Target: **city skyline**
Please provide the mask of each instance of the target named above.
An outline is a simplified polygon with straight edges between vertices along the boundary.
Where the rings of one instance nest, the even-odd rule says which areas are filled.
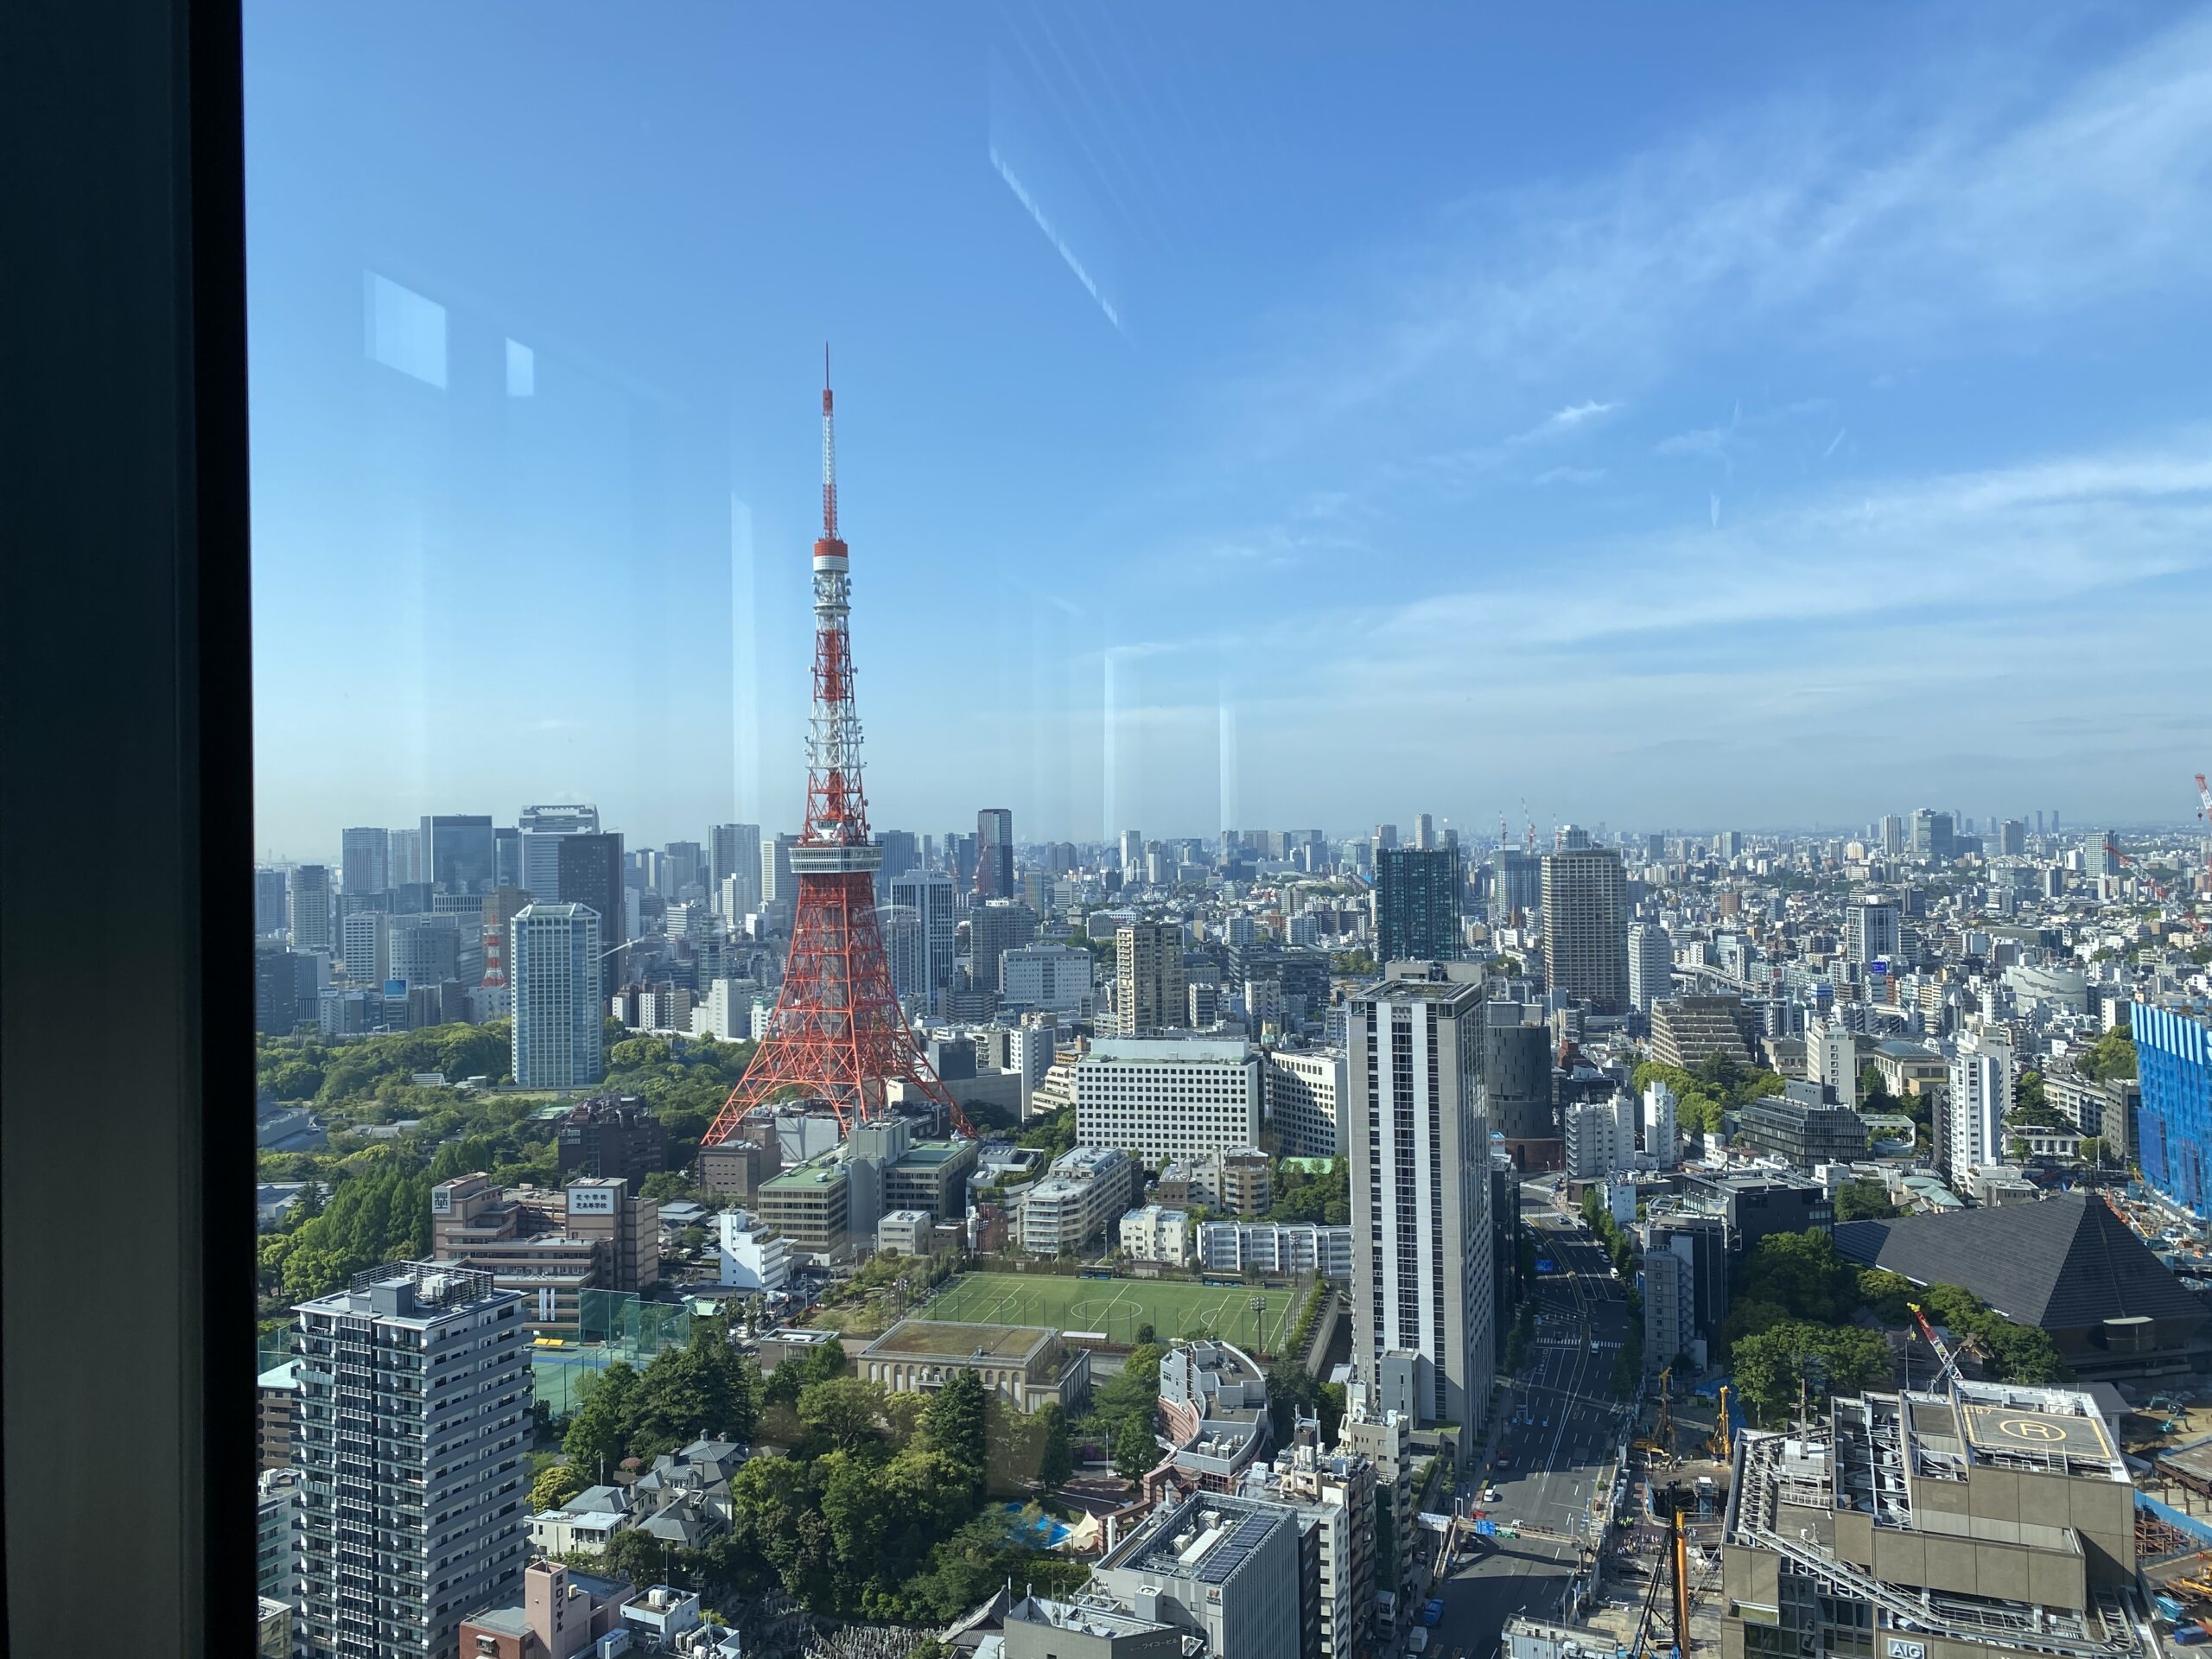
[[[639,831],[798,819],[817,356],[836,343],[871,799],[886,823],[957,823],[998,801],[1029,834],[1096,840],[1127,825],[1348,821],[1419,775],[1460,823],[1528,798],[1544,818],[1846,820],[1864,798],[2036,798],[2121,823],[2180,818],[2205,707],[2190,644],[2211,615],[2202,340],[2188,308],[2204,272],[2212,16],[2125,7],[2047,14],[2024,35],[1991,8],[1783,29],[1749,9],[1704,18],[1694,77],[1643,73],[1687,48],[1679,21],[1621,9],[1609,29],[1447,17],[1423,50],[1345,64],[1324,30],[1001,17],[883,13],[866,52],[822,19],[671,12],[653,43],[613,52],[579,13],[548,12],[530,37],[461,14],[410,29],[259,5],[249,38],[260,843],[293,852],[322,825],[400,821],[455,799],[623,799]],[[844,118],[796,162],[786,145],[834,79]],[[592,672],[517,674],[520,628]],[[588,95],[607,116],[581,146],[568,115]]]

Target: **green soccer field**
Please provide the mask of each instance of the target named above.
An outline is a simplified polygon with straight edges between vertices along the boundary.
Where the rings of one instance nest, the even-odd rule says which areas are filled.
[[[1093,1279],[971,1271],[955,1279],[920,1312],[927,1319],[969,1323],[1018,1325],[1099,1333],[1113,1346],[1133,1345],[1139,1326],[1150,1323],[1160,1340],[1206,1330],[1240,1347],[1274,1353],[1284,1344],[1297,1316],[1300,1294],[1293,1289],[1210,1287],[1189,1282]],[[1264,1301],[1264,1310],[1255,1313],[1251,1305],[1255,1299]]]

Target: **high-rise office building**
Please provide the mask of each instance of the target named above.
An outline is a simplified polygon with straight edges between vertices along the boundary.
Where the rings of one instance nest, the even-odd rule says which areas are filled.
[[[598,917],[601,956],[597,976],[601,1004],[603,1007],[622,982],[623,953],[614,947],[625,941],[627,911],[624,881],[623,837],[620,832],[577,832],[556,836],[556,885],[564,898],[557,902],[583,905]],[[510,979],[513,975],[510,951]]]
[[[2111,830],[2090,835],[2082,842],[2081,849],[2083,872],[2093,880],[2106,877],[2117,877],[2120,868],[2115,836]]]
[[[1894,961],[1900,955],[1902,906],[1895,899],[1875,893],[1860,895],[1846,907],[1846,959],[1862,969],[1873,963]]]
[[[404,982],[410,987],[436,986],[458,976],[461,942],[461,917],[452,912],[380,917],[386,927],[386,959],[383,978]],[[378,982],[356,980],[364,985]],[[349,962],[349,977],[353,977]]]
[[[599,833],[600,823],[596,805],[576,804],[525,806],[518,817],[521,851],[521,868],[518,883],[540,902],[559,903],[568,897],[559,887],[560,842],[567,836]]]
[[[1618,852],[1607,849],[1567,847],[1543,856],[1541,877],[1543,931],[1547,984],[1551,990],[1586,1001],[1592,1010],[1604,1014],[1626,1012],[1630,998],[1627,937],[1630,918],[1624,865]]]
[[[2009,818],[2000,822],[1998,833],[1999,850],[2001,855],[2020,856],[2024,855],[2025,849],[2026,830],[2024,821]]]
[[[284,869],[263,868],[255,870],[255,931],[257,937],[267,938],[279,938],[286,933],[289,925],[288,878]]]
[[[1398,827],[1394,823],[1378,823],[1374,829],[1371,837],[1372,847],[1377,852],[1396,849],[1399,845]]]
[[[346,828],[342,832],[340,877],[342,891],[348,894],[363,894],[385,892],[390,885],[390,830],[381,827]]]
[[[791,867],[791,850],[798,837],[789,834],[779,834],[772,838],[763,836],[760,845],[760,902],[763,911],[773,911],[782,924],[787,926],[798,887]]]
[[[603,1077],[602,1022],[608,1003],[600,994],[601,922],[595,912],[582,904],[531,905],[516,914],[509,928],[508,972],[512,988],[512,1072],[517,1084],[528,1087],[563,1089],[590,1085]]]
[[[997,992],[1001,988],[1000,964],[1005,950],[1030,944],[1036,937],[1039,916],[1028,906],[1009,901],[992,900],[976,905],[969,912],[970,978],[974,987]]]
[[[387,927],[393,918],[382,910],[365,907],[343,915],[340,922],[339,948],[349,980],[354,988],[372,988],[380,990],[390,974]]]
[[[390,830],[388,844],[389,883],[394,888],[423,883],[428,880],[423,855],[424,836],[419,825]]]
[[[427,868],[423,878],[448,893],[480,893],[497,885],[493,826],[489,815],[442,815],[424,817],[421,821],[423,855]]]
[[[1465,953],[1460,928],[1460,861],[1457,849],[1388,849],[1377,853],[1376,880],[1372,893],[1374,926],[1380,961],[1457,960]]]
[[[1422,812],[1415,816],[1413,834],[1413,848],[1417,850],[1433,850],[1442,844],[1437,836],[1433,819],[1432,814]]]
[[[302,951],[331,951],[334,948],[331,872],[326,865],[296,865],[290,873],[289,922],[291,948]]]
[[[880,832],[875,838],[881,849],[881,859],[876,872],[876,895],[879,906],[890,902],[890,884],[899,877],[920,868],[922,863],[919,844],[917,836],[911,831],[893,830]]]
[[[1497,925],[1525,925],[1538,916],[1541,902],[1541,861],[1540,855],[1517,849],[1502,848],[1498,855],[1496,880],[1491,892],[1491,920]]]
[[[1141,830],[1125,830],[1119,836],[1118,863],[1126,878],[1141,879],[1144,864],[1144,842]]]
[[[1912,816],[1910,851],[1913,855],[1940,863],[1949,863],[1955,854],[1955,819],[1953,814],[1923,807],[1916,810]]]
[[[301,996],[302,975],[299,969],[305,960],[275,941],[262,941],[255,946],[255,1031],[269,1034],[289,1035],[302,1018],[302,1008],[309,1017],[316,1011],[312,991],[305,1001]]]
[[[718,892],[721,882],[731,874],[743,874],[757,883],[760,868],[759,853],[760,833],[758,824],[723,823],[711,826],[708,845],[708,877],[710,887]]]
[[[977,815],[977,856],[976,893],[979,899],[1011,899],[1018,896],[1014,887],[1014,844],[1011,810],[1003,807],[980,810]]]
[[[1352,1305],[1357,1371],[1374,1380],[1379,1408],[1403,1412],[1417,1425],[1457,1424],[1457,1452],[1463,1460],[1483,1442],[1494,1363],[1488,1126],[1480,1085],[1484,1008],[1479,984],[1393,980],[1359,994],[1350,1004],[1349,1099],[1345,1113],[1353,1236]]]
[[[951,984],[957,922],[953,879],[944,872],[912,869],[891,882],[891,906],[911,916],[911,924],[902,915],[896,925],[887,917],[885,922],[886,943],[894,991],[903,1002],[918,1000],[926,1012],[939,1012]]]
[[[1178,922],[1138,921],[1116,929],[1116,1027],[1120,1035],[1133,1036],[1179,1026],[1186,1016],[1187,996],[1182,952],[1182,929]]]
[[[1481,1059],[1485,1115],[1489,1129],[1504,1137],[1504,1149],[1518,1169],[1528,1170],[1558,1167],[1562,1154],[1558,1112],[1554,1099],[1553,1055],[1541,1005],[1494,1000],[1486,1004]]]
[[[1664,927],[1655,922],[1631,923],[1628,934],[1630,1005],[1636,1012],[1648,1015],[1654,1003],[1673,995],[1673,944]]]
[[[1882,851],[1885,856],[1899,856],[1906,852],[1909,845],[1905,819],[1900,815],[1885,815],[1881,821],[1879,840]]]
[[[519,831],[516,827],[495,826],[493,832],[493,887],[519,886],[521,881],[522,852]]]
[[[357,1274],[348,1289],[296,1306],[301,1399],[292,1454],[304,1486],[301,1628],[309,1654],[354,1659],[454,1659],[461,1619],[518,1585],[528,1552],[527,1457],[531,1435],[531,1342],[518,1293],[495,1288],[492,1275],[446,1263],[413,1262]]]
[[[687,841],[667,843],[663,850],[658,890],[663,898],[671,902],[682,902],[689,888],[705,889],[706,850],[701,843]]]

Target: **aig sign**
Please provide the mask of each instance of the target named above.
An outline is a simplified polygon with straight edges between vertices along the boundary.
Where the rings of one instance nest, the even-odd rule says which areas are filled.
[[[1926,1659],[1926,1649],[1924,1643],[1892,1637],[1887,1639],[1886,1650],[1887,1659]]]
[[[611,1215],[614,1213],[616,1192],[613,1187],[575,1187],[568,1191],[568,1212],[573,1215],[581,1214]]]

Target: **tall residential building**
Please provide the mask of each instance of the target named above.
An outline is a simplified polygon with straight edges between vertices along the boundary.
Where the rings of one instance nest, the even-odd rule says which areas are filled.
[[[1894,899],[1874,893],[1859,895],[1845,910],[1846,959],[1862,969],[1872,963],[1895,961],[1901,950],[1901,905]]]
[[[2128,1011],[2130,1030],[2136,1046],[2140,1102],[2136,1114],[2135,1149],[2145,1183],[2202,1221],[2212,1218],[2212,1166],[2204,1149],[2212,1144],[2212,1026],[2201,1015],[2131,1001]],[[2119,1127],[2104,1131],[2107,1144],[2126,1144],[2124,1113]]]
[[[597,971],[598,994],[602,1007],[621,982],[624,954],[613,947],[626,940],[626,905],[624,880],[623,837],[620,832],[579,831],[557,837],[557,884],[563,899],[551,902],[581,905],[590,909],[598,918],[601,960]],[[508,972],[512,977],[512,950]]]
[[[326,865],[314,864],[296,866],[290,874],[289,914],[290,944],[294,950],[304,952],[331,951],[334,948],[331,872]]]
[[[2026,825],[2021,819],[2005,819],[1999,824],[1998,836],[1998,850],[2001,855],[2020,856],[2025,854]]]
[[[994,899],[978,904],[969,912],[970,972],[972,983],[977,988],[995,992],[1001,988],[1000,961],[1007,950],[1027,944],[1036,938],[1038,916],[1028,906],[1012,901]]]
[[[1863,1039],[1843,1026],[1840,1020],[1833,1018],[1817,1022],[1806,1034],[1807,1080],[1821,1084],[1834,1104],[1856,1110],[1860,1048]]]
[[[1355,996],[1350,1006],[1350,1096],[1344,1117],[1351,1153],[1355,1363],[1361,1376],[1375,1379],[1378,1408],[1403,1411],[1418,1425],[1457,1424],[1457,1453],[1464,1460],[1483,1440],[1494,1363],[1488,1125],[1480,1086],[1484,1013],[1483,988],[1476,984],[1391,980]]]
[[[518,817],[522,860],[518,883],[540,902],[556,903],[569,898],[560,887],[560,846],[562,838],[575,835],[596,835],[601,828],[596,805],[573,804],[526,806]]]
[[[1627,934],[1630,918],[1624,864],[1617,850],[1567,847],[1543,855],[1541,883],[1547,986],[1552,991],[1586,1001],[1594,1012],[1621,1014],[1628,1010],[1630,997]]]
[[[1460,928],[1461,860],[1456,849],[1418,847],[1385,849],[1377,854],[1376,877],[1372,902],[1378,959],[1383,962],[1457,960],[1465,953]]]
[[[354,1659],[457,1659],[456,1632],[464,1616],[518,1586],[527,1555],[531,1349],[517,1293],[496,1289],[490,1274],[435,1262],[409,1262],[357,1274],[348,1289],[296,1306],[302,1397],[293,1453],[305,1488],[301,1630],[309,1654]]]
[[[342,891],[349,895],[383,893],[390,887],[390,830],[381,827],[358,827],[343,830],[340,874]]]
[[[496,885],[493,825],[488,815],[442,815],[424,817],[421,821],[423,855],[427,868],[423,878],[448,893],[480,893]]]
[[[1415,816],[1413,835],[1413,848],[1418,850],[1434,850],[1442,845],[1436,833],[1433,818],[1431,814],[1424,812]]]
[[[1073,1072],[1077,1146],[1122,1149],[1149,1166],[1205,1153],[1228,1153],[1257,1146],[1262,1131],[1264,1096],[1261,1052],[1240,1039],[1151,1037],[1097,1039],[1076,1061]]]
[[[391,829],[389,835],[389,880],[391,887],[397,887],[423,883],[428,880],[423,851],[424,836],[420,825]]]
[[[1676,1095],[1662,1082],[1655,1080],[1646,1088],[1642,1099],[1641,1126],[1643,1149],[1662,1170],[1672,1169],[1680,1164]]]
[[[977,858],[976,893],[980,899],[1017,898],[1014,874],[1014,843],[1011,810],[1004,808],[987,808],[977,813]]]
[[[708,882],[711,903],[724,906],[725,882],[733,875],[742,878],[737,896],[750,899],[730,917],[733,921],[758,908],[758,891],[761,868],[760,854],[760,833],[758,824],[725,823],[711,825],[708,847]]]
[[[1906,822],[1901,815],[1885,815],[1881,820],[1879,829],[1879,843],[1885,856],[1901,856],[1908,849]]]
[[[1629,1004],[1637,1013],[1649,1014],[1654,1004],[1673,995],[1673,947],[1665,928],[1657,923],[1631,923],[1628,935]]]
[[[1175,1027],[1185,1016],[1186,1001],[1180,924],[1165,921],[1140,921],[1122,925],[1116,931],[1116,1009],[1117,1031],[1127,1037]]]
[[[1125,830],[1119,836],[1119,865],[1126,878],[1141,878],[1144,863],[1144,842],[1141,830]]]
[[[1950,1068],[1948,1133],[1940,1149],[1945,1173],[1955,1187],[1969,1185],[1973,1170],[2005,1162],[2004,1117],[2012,1106],[2015,1084],[2014,1052],[2009,1041],[1995,1031],[1970,1029],[1962,1034]]]
[[[798,891],[791,855],[798,837],[789,834],[779,834],[772,838],[763,837],[760,847],[760,901],[763,911],[774,911],[785,926],[788,926]]]
[[[607,1005],[600,994],[598,963],[602,935],[597,913],[582,904],[531,905],[517,913],[510,928],[508,969],[512,988],[512,1073],[517,1084],[527,1087],[563,1089],[590,1085],[603,1077],[602,1022]]]
[[[918,998],[926,1012],[940,1012],[952,980],[957,920],[953,879],[944,873],[916,869],[894,879],[891,885],[891,906],[912,914],[912,925],[894,926],[886,919],[886,943],[894,991],[903,1001]]]

